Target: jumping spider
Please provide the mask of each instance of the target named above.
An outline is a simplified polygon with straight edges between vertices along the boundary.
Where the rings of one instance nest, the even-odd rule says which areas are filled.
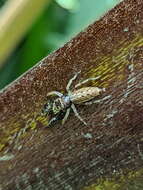
[[[93,80],[95,80],[98,78],[89,78],[76,85],[74,90],[73,91],[70,89],[73,82],[77,77],[80,72],[79,72],[75,74],[73,78],[70,79],[68,83],[66,88],[67,94],[65,95],[57,91],[52,91],[46,95],[48,96],[46,97],[53,96],[58,96],[54,101],[50,101],[45,104],[44,110],[45,112],[50,114],[53,116],[49,123],[49,125],[54,122],[62,119],[62,124],[64,124],[68,117],[71,109],[72,109],[78,119],[86,125],[88,124],[81,118],[81,117],[77,111],[76,107],[75,106],[76,104],[85,105],[92,104],[93,102],[92,100],[102,92],[106,89],[102,88],[104,89],[101,89],[97,87],[84,87],[77,89],[75,89],[86,83]]]

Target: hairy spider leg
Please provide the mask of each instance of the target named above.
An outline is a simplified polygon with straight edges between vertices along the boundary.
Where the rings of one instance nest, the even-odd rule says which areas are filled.
[[[94,78],[89,78],[84,80],[76,85],[75,84],[75,88],[79,87],[84,84],[90,81],[93,81],[99,79],[97,78],[101,78],[99,76]]]
[[[82,105],[89,105],[99,103],[101,103],[102,100],[100,99],[98,100],[93,100],[95,101],[91,100],[92,101],[82,103]]]
[[[103,101],[107,100],[112,97],[111,96],[110,94],[109,96],[107,96],[101,99],[95,100],[90,100],[92,101],[81,103],[84,105],[89,105],[99,103],[97,104],[102,103],[103,103]],[[103,90],[104,90],[104,89],[103,88]]]
[[[77,111],[77,110],[74,104],[72,104],[71,107],[75,114],[78,119],[86,125],[87,125],[87,124],[81,117]]]
[[[64,124],[68,117],[70,112],[71,108],[68,108],[64,117],[62,121],[62,126]]]
[[[70,94],[71,93],[70,88],[73,82],[77,77],[78,75],[81,71],[80,71],[74,75],[69,81],[66,87],[67,92]]]
[[[48,93],[47,96],[47,97],[50,96],[54,96],[52,95],[56,96],[61,97],[63,96],[63,94],[57,91],[52,91]]]

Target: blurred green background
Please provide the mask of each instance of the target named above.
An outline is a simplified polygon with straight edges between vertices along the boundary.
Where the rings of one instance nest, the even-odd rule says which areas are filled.
[[[57,49],[85,28],[90,24],[97,20],[103,15],[110,9],[116,5],[121,0],[54,0],[56,1],[51,1],[50,5],[48,5],[40,16],[33,24],[30,29],[26,34],[21,41],[13,51],[13,52],[7,59],[0,70],[0,90],[4,87],[19,76],[30,68],[40,60],[46,56],[52,51]],[[1,10],[8,0],[0,0],[0,8]]]

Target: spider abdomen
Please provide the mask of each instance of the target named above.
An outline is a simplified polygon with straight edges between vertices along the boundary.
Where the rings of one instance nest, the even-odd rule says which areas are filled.
[[[71,95],[70,96],[71,103],[72,102],[75,104],[79,104],[89,101],[99,95],[101,94],[99,93],[103,90],[97,87],[84,87],[73,91]]]

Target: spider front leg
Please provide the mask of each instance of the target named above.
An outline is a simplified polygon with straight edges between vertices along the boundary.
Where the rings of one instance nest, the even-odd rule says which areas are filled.
[[[57,91],[52,91],[48,93],[47,96],[47,97],[50,96],[55,96],[62,97],[63,95],[63,94]]]
[[[63,120],[65,118],[66,121],[65,114],[68,114],[64,111],[61,111],[49,120],[48,126],[52,126],[52,125],[60,120]],[[68,115],[67,116],[68,118]]]
[[[57,121],[57,118],[55,117],[51,119],[48,124],[48,127],[51,127],[52,125],[52,123]]]

